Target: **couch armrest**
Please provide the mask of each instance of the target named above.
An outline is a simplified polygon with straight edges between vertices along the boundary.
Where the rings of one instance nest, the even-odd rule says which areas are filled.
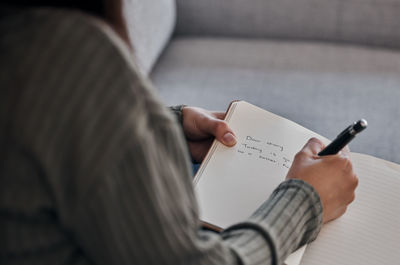
[[[400,47],[400,6],[400,1],[396,0],[363,1],[357,0],[349,0],[345,1],[339,0],[177,0],[178,23],[176,31],[176,35],[199,35],[260,38],[275,38],[345,42],[355,43],[365,45],[377,45],[395,48]]]
[[[169,41],[175,26],[176,13],[175,0],[123,0],[123,6],[124,14],[128,28],[129,36],[134,48],[136,60],[142,73],[147,75],[151,70],[156,61]]]

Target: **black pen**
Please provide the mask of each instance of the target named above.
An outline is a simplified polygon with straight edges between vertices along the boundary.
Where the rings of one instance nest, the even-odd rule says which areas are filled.
[[[330,155],[337,154],[343,148],[353,139],[354,139],[357,134],[364,130],[367,126],[368,125],[366,120],[362,119],[356,122],[355,122],[349,126],[338,135],[335,140],[334,140],[324,149],[320,152],[317,154],[320,156]]]

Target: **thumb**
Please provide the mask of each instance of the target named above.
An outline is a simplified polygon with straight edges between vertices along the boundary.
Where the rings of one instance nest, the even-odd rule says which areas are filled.
[[[312,138],[308,140],[308,141],[302,149],[301,151],[311,156],[316,155],[325,148],[325,145],[319,139],[315,138]]]
[[[217,119],[210,119],[210,122],[208,128],[209,131],[216,139],[222,143],[227,146],[233,146],[235,145],[237,141],[235,136],[233,132],[225,121]]]

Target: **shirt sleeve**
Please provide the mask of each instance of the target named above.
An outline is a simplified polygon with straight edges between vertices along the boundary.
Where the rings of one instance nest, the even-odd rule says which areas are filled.
[[[67,20],[62,23],[63,31],[71,27],[80,39],[69,40],[60,35],[57,45],[57,30],[52,40],[58,48],[61,43],[70,48],[68,52],[57,57],[60,61],[54,65],[43,79],[37,74],[32,75],[32,84],[40,84],[41,89],[35,89],[37,97],[33,102],[29,96],[22,98],[20,103],[30,107],[31,122],[20,135],[22,139],[36,135],[32,145],[33,153],[38,153],[47,177],[46,182],[55,202],[60,224],[71,236],[86,257],[95,264],[281,264],[287,255],[303,244],[315,239],[321,226],[321,203],[317,193],[307,183],[297,180],[284,181],[270,197],[247,221],[237,224],[218,234],[201,230],[190,170],[189,156],[182,132],[177,123],[156,98],[149,82],[140,76],[131,62],[129,53],[108,28],[82,27],[82,20],[71,23]],[[36,67],[36,72],[52,58],[49,47]]]
[[[178,124],[182,125],[183,118],[182,109],[187,106],[185,105],[178,105],[174,106],[171,106],[169,107],[170,111],[174,114],[178,122]]]

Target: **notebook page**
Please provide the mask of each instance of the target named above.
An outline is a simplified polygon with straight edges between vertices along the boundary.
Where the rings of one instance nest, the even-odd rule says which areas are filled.
[[[248,218],[269,196],[272,192],[285,178],[294,156],[311,137],[323,138],[293,122],[261,109],[246,102],[241,101],[235,103],[233,115],[227,115],[227,122],[235,133],[238,141],[236,146],[229,148],[219,143],[215,143],[212,159],[208,160],[210,153],[205,159],[207,166],[203,163],[195,179],[195,188],[200,208],[200,219],[223,228]]]
[[[285,260],[283,265],[300,265],[301,259],[302,261],[302,256],[303,256],[306,249],[307,245],[305,245],[300,248],[287,257],[287,259]]]
[[[324,226],[316,240],[307,247],[301,263],[303,265],[335,265],[340,264],[345,265],[361,264],[365,265],[388,264],[400,264],[400,166],[371,156],[353,153],[352,158],[354,168],[359,178],[359,185],[356,191],[356,199],[350,206],[344,216]]]
[[[254,106],[245,102],[233,103],[226,120],[235,133],[238,141],[235,147],[229,148],[215,142],[210,152],[205,159],[206,162],[202,164],[195,179],[195,188],[200,208],[200,219],[226,229],[230,225],[246,219],[265,201],[276,187],[284,180],[295,154],[302,148],[309,138],[316,137],[327,140],[295,123]],[[300,250],[286,261],[287,265],[299,264],[304,248]],[[209,159],[212,154],[213,158]]]

